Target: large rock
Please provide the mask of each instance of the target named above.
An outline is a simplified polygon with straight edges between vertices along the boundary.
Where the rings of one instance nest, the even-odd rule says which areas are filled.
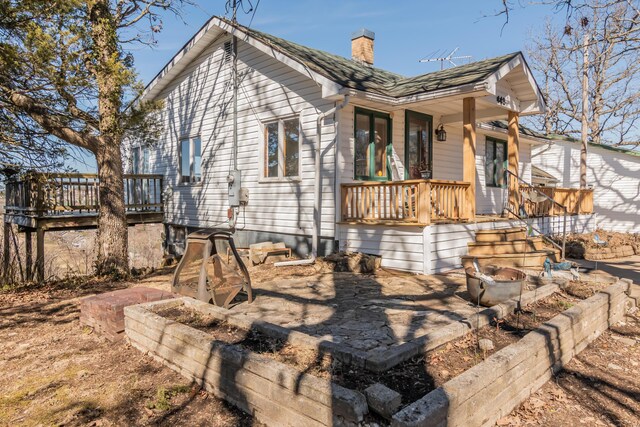
[[[372,410],[386,418],[389,420],[401,405],[401,395],[397,392],[380,383],[376,383],[368,387],[364,392],[369,406]]]

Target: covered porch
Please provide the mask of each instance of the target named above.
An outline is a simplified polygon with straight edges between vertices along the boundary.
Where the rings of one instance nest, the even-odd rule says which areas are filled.
[[[544,102],[522,55],[517,55],[500,65],[482,79],[439,92],[418,92],[410,96],[390,99],[364,92],[352,91],[350,105],[341,112],[340,139],[338,162],[340,181],[336,222],[340,224],[397,225],[425,226],[430,224],[476,222],[492,218],[497,219],[527,217],[591,214],[593,210],[593,192],[589,189],[550,188],[532,185],[531,147],[548,143],[541,135],[521,134],[520,117],[544,112]],[[478,71],[464,66],[445,71],[462,73],[465,79],[471,79]]]

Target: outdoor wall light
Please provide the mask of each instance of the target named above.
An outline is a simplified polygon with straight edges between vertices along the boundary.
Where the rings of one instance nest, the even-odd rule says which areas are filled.
[[[435,132],[436,136],[436,140],[442,142],[446,141],[447,137],[447,135],[443,125],[441,123],[438,128],[437,128]]]

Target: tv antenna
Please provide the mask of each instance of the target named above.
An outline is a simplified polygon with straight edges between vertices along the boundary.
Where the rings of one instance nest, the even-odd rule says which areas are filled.
[[[458,56],[454,56],[459,49],[459,47],[455,47],[448,55],[445,55],[447,51],[443,49],[444,50],[436,50],[433,53],[418,61],[422,63],[431,62],[440,62],[440,69],[443,70],[444,68],[444,64],[447,62],[455,68],[458,64],[453,60],[467,60],[469,63],[473,56],[468,55]]]

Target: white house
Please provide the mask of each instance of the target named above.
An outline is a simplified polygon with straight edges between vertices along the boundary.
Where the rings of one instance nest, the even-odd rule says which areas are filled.
[[[612,231],[640,233],[640,152],[626,149],[596,144],[589,144],[587,162],[587,184],[594,188],[594,212],[596,216],[597,227]],[[568,138],[552,137],[548,144],[535,147],[532,156],[533,164],[556,179],[559,186],[577,188],[580,181],[580,153],[581,145],[579,141]]]
[[[507,195],[504,169],[528,183],[531,179],[531,151],[547,141],[535,138],[520,139],[518,117],[542,112],[546,106],[522,54],[518,52],[449,69],[408,78],[373,67],[374,34],[362,29],[352,37],[352,60],[310,48],[214,17],[184,46],[145,89],[143,100],[164,100],[162,118],[165,128],[162,138],[153,147],[131,147],[137,159],[148,159],[149,165],[131,167],[165,176],[165,218],[170,246],[184,238],[185,229],[228,227],[229,189],[227,178],[231,171],[240,170],[242,187],[248,190],[248,202],[237,209],[236,240],[241,247],[257,241],[283,241],[300,254],[325,254],[339,248],[381,254],[385,266],[427,274],[460,265],[460,259],[478,229],[508,227],[522,222],[500,218],[508,198],[514,207],[519,197],[517,180]],[[237,37],[237,69],[239,81],[237,101],[237,159],[233,161],[233,36]],[[575,217],[569,227],[590,227],[590,218]],[[508,120],[507,129],[481,123],[498,119]]]

